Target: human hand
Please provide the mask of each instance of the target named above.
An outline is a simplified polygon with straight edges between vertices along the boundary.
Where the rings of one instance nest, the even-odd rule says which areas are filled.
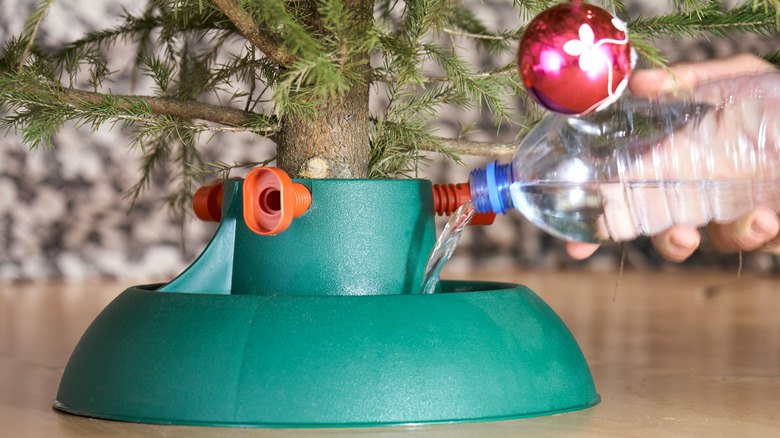
[[[681,64],[673,67],[669,70],[640,70],[633,72],[628,86],[635,96],[651,98],[678,88],[687,88],[714,80],[743,75],[755,75],[776,71],[772,65],[752,55],[744,54],[725,58],[695,63]],[[780,220],[775,212],[765,207],[758,207],[734,221],[727,223],[717,223],[713,222],[708,225],[708,231],[713,242],[719,249],[726,251],[752,250],[761,249],[780,253]],[[699,245],[701,238],[696,228],[691,226],[673,226],[651,237],[652,244],[663,257],[671,261],[680,262],[688,258]],[[599,245],[579,242],[566,242],[567,253],[573,258],[580,260],[589,257],[598,249]]]

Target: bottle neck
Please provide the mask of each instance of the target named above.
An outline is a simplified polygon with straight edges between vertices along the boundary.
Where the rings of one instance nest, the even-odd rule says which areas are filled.
[[[512,163],[500,165],[497,161],[487,165],[484,169],[476,169],[471,172],[469,180],[471,195],[471,199],[476,211],[481,213],[490,212],[505,214],[508,208],[513,208],[513,203],[509,191],[510,184],[514,181]]]

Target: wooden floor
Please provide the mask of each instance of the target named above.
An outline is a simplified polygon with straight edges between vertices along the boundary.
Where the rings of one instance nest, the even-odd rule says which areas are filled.
[[[758,277],[746,275],[737,280],[735,273],[697,272],[627,272],[615,292],[616,274],[569,272],[479,272],[467,275],[448,274],[448,278],[519,282],[532,288],[555,309],[571,329],[586,356],[603,401],[593,409],[555,416],[502,422],[416,427],[281,430],[143,425],[84,418],[56,412],[50,407],[64,366],[76,342],[97,313],[129,284],[38,284],[0,286],[0,437],[84,437],[103,436],[126,437],[286,437],[333,436],[508,437],[526,436],[585,437],[667,437],[688,436],[759,437],[780,436],[780,277]]]

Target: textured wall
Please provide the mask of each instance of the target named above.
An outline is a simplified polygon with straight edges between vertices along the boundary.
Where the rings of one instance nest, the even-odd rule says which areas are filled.
[[[119,130],[90,133],[84,129],[67,128],[58,136],[54,150],[29,152],[12,134],[0,138],[0,281],[55,278],[73,279],[111,277],[137,280],[169,278],[182,270],[206,244],[214,226],[187,219],[185,228],[161,204],[159,196],[166,182],[163,174],[130,212],[122,194],[130,188],[138,176],[138,153],[126,150],[123,135]],[[614,269],[618,262],[618,247],[607,248],[585,263],[571,261],[563,255],[562,243],[540,232],[515,212],[490,227],[469,229],[451,264],[464,269],[473,266],[563,267],[585,266],[595,269]],[[143,2],[117,1],[58,0],[43,24],[39,37],[44,46],[53,46],[80,36],[89,29],[108,26],[115,19],[123,3],[131,10]],[[735,40],[717,41],[686,41],[663,49],[674,60],[708,58],[741,51],[755,51],[769,44],[777,45],[778,39],[741,37]],[[243,136],[216,136],[207,146],[209,155],[226,161],[263,159],[272,153],[268,144]],[[37,1],[27,0],[4,0],[0,5],[0,41],[19,33],[23,22]],[[437,182],[466,181],[468,168],[485,164],[487,159],[468,158],[463,169],[449,163],[437,163],[420,174]],[[716,254],[706,243],[686,266],[723,266],[736,268],[737,256]],[[116,59],[111,68],[121,71],[120,80],[110,86],[117,93],[129,92],[129,76],[126,65],[132,46],[120,43],[111,53]],[[646,239],[629,244],[630,264],[637,266],[673,265],[664,262],[650,249]],[[472,2],[495,19],[497,27],[511,27],[510,0]],[[759,270],[775,270],[779,267],[775,257],[761,255],[746,257],[746,268]],[[445,115],[440,122],[442,135],[456,135],[457,123]],[[486,120],[474,115],[468,116],[487,129],[474,139],[490,140],[494,131]],[[634,15],[643,3],[656,7],[658,2],[628,2]],[[506,60],[476,59],[481,67]],[[498,134],[500,140],[512,139],[511,129]]]

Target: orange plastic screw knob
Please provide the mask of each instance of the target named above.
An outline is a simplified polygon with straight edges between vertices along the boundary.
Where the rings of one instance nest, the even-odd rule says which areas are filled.
[[[433,184],[434,211],[440,216],[452,214],[456,210],[462,205],[471,200],[471,195],[469,183],[461,183],[457,184]],[[493,223],[496,215],[491,211],[486,213],[475,213],[469,225],[489,225]]]
[[[458,184],[433,184],[434,208],[435,212],[440,216],[445,215],[450,215],[462,205],[471,200],[470,189],[468,183],[462,183]]]
[[[192,204],[194,212],[199,219],[209,222],[220,222],[222,209],[223,195],[223,180],[218,179],[209,182],[198,189],[193,196]]]
[[[261,167],[252,170],[245,179],[243,187],[243,206],[245,224],[254,232],[261,235],[275,235],[281,233],[289,227],[293,219],[303,214],[311,206],[311,194],[304,184],[293,183],[287,174],[279,168]]]

